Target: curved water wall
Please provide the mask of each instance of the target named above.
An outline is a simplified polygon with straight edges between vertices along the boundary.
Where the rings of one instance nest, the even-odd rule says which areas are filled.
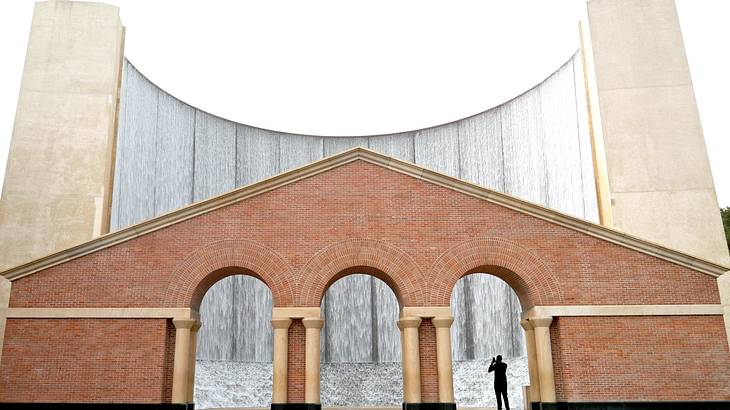
[[[546,80],[510,101],[469,118],[421,130],[388,135],[348,137],[326,137],[281,133],[227,121],[183,103],[145,79],[130,63],[125,61],[120,108],[111,221],[112,231],[308,163],[352,147],[361,146],[591,221],[597,221],[597,206],[580,55],[575,55]],[[268,317],[257,312],[270,311],[271,301],[267,289],[255,286],[255,279],[233,275],[212,287],[200,312],[204,322],[198,354],[199,359],[263,361],[271,360],[271,337],[268,331]],[[349,336],[331,332],[323,334],[324,358],[333,361],[390,361],[399,359],[398,335],[385,332],[396,324],[384,321],[387,312],[397,311],[397,305],[385,297],[390,291],[366,276],[332,289],[322,302],[326,321],[369,321],[368,334],[360,335],[357,343],[345,343]],[[454,358],[458,360],[492,356],[473,340],[499,335],[490,345],[509,356],[522,354],[522,333],[518,323],[520,308],[509,287],[487,276],[469,276],[455,288],[452,303],[456,311],[483,300],[452,326]],[[357,307],[343,305],[335,300],[351,298],[357,294]],[[350,345],[339,350],[332,346]]]

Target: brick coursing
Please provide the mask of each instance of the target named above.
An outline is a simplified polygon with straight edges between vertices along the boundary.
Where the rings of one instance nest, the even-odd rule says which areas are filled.
[[[605,392],[612,392],[623,401],[683,401],[719,399],[727,401],[730,397],[730,357],[722,316],[658,316],[654,317],[557,317],[551,327],[551,336],[557,396],[563,401],[607,401]]]
[[[430,403],[434,403],[439,402],[438,391],[438,379],[436,355],[436,331],[430,319],[423,319],[419,329],[419,352],[421,375],[421,397],[423,402]]]
[[[227,274],[254,274],[271,288],[275,306],[317,306],[328,286],[339,277],[357,271],[376,275],[392,287],[402,306],[447,306],[456,280],[471,272],[486,272],[501,277],[516,290],[524,309],[537,305],[647,304],[718,304],[720,299],[714,277],[459,192],[358,160],[242,201],[46,269],[12,282],[10,307],[197,307],[207,288]],[[653,318],[648,332],[645,318],[558,318],[551,329],[555,351],[558,399],[613,401],[638,397],[642,388],[654,399],[729,400],[728,347],[720,317]],[[169,402],[175,334],[164,320],[29,320],[11,319],[8,323],[0,371],[0,401],[130,401]],[[303,401],[304,329],[298,321],[290,329],[289,401]],[[435,356],[426,356],[431,322],[426,321],[421,331],[424,400],[435,392]],[[713,377],[709,389],[697,384],[707,378],[691,371],[678,371],[674,356],[702,355],[704,370]],[[611,383],[594,368],[605,357],[630,365],[615,367]],[[114,381],[114,389],[100,383],[79,383],[67,375],[70,371]],[[614,337],[608,331],[620,332],[626,337],[607,344]],[[706,337],[703,342],[694,336],[698,331]],[[683,384],[697,389],[676,389]]]
[[[305,393],[304,389],[305,385],[305,336],[306,330],[300,318],[292,322],[288,332],[289,343],[288,350],[288,368],[287,366],[288,377],[287,396],[288,402],[297,403],[304,403],[305,399]]]
[[[174,329],[169,321],[158,319],[125,320],[121,319],[36,319],[30,320],[8,319],[0,375],[0,402],[79,402],[100,403],[109,402],[132,403],[157,403],[170,401],[172,385],[172,360],[174,349]]]

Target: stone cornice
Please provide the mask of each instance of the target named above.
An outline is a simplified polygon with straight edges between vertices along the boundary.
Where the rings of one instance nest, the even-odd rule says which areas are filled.
[[[6,270],[0,274],[11,281],[19,279],[39,271],[124,242],[169,226],[264,193],[303,179],[319,174],[354,161],[360,160],[380,166],[502,206],[579,232],[683,266],[714,277],[718,277],[730,269],[726,267],[657,244],[634,236],[581,219],[505,194],[501,193],[363,148],[357,147],[212,198],[173,211],[115,232],[107,234],[73,247]]]
[[[522,313],[523,320],[538,317],[579,317],[602,316],[692,316],[723,315],[723,305],[701,304],[696,304],[692,305],[594,305],[536,306]]]

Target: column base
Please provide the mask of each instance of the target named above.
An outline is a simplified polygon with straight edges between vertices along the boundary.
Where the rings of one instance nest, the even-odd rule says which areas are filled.
[[[402,403],[402,410],[456,410],[456,403]]]
[[[682,402],[678,401],[668,401],[664,402],[569,402],[547,403],[532,403],[532,410],[730,410],[730,401],[694,401],[690,402],[686,401]]]
[[[72,410],[76,409],[83,410],[194,410],[194,403],[183,404],[161,403],[4,403],[0,402],[0,409],[27,410],[39,410],[43,409],[66,410]]]
[[[315,404],[311,403],[271,403],[271,410],[321,410],[322,407],[320,403]]]

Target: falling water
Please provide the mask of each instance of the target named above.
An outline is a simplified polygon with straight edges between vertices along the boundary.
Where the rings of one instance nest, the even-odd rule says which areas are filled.
[[[353,137],[327,137],[281,133],[226,121],[179,101],[144,78],[128,61],[124,64],[112,204],[111,227],[115,231],[169,211],[257,181],[358,145],[588,220],[597,221],[597,207],[580,56],[579,52],[545,81],[505,104],[462,120],[422,130],[379,136]],[[333,285],[322,302],[326,324],[322,339],[323,358],[329,362],[390,362],[400,360],[399,338],[395,322],[399,306],[388,286],[370,277],[352,275]],[[208,360],[268,362],[272,357],[271,294],[264,284],[249,277],[233,276],[216,283],[207,293],[200,310],[205,324],[199,335],[198,359]],[[520,357],[525,349],[518,323],[519,303],[508,285],[488,275],[471,275],[456,285],[452,300],[455,322],[452,329],[454,359],[475,360],[498,354]]]

